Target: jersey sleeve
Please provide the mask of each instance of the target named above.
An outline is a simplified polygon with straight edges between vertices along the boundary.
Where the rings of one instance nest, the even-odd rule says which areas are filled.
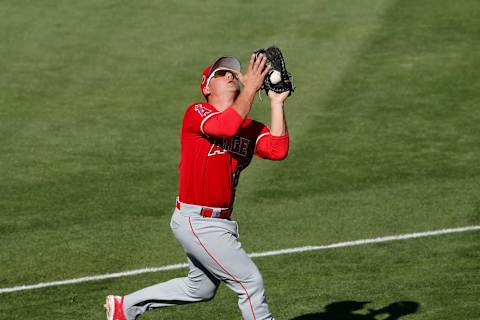
[[[244,119],[232,108],[228,108],[222,112],[215,110],[211,105],[204,103],[197,103],[190,106],[185,113],[183,125],[184,129],[190,132],[199,133],[211,137],[228,139],[234,136],[240,128]]]
[[[257,138],[255,148],[255,155],[259,157],[264,159],[275,160],[282,160],[286,158],[288,154],[289,146],[289,138],[288,133],[283,136],[272,136],[269,129],[265,125]]]
[[[244,119],[239,115],[237,111],[230,107],[222,112],[214,113],[206,117],[202,121],[200,128],[203,133],[208,136],[221,138],[228,139],[232,137],[237,133],[241,126]]]
[[[200,127],[203,119],[209,115],[215,112],[213,108],[209,108],[209,106],[203,103],[197,103],[189,106],[185,112],[183,120],[183,130],[188,132],[197,133],[197,134],[201,133]]]

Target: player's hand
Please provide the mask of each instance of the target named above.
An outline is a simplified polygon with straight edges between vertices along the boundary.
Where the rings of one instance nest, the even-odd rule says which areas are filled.
[[[283,92],[281,93],[277,93],[272,90],[268,91],[268,96],[270,100],[272,106],[281,105],[283,106],[285,100],[288,98],[290,91]]]
[[[267,75],[271,68],[271,66],[265,67],[266,57],[262,54],[255,58],[255,54],[252,54],[247,71],[244,75],[239,71],[234,71],[234,72],[246,90],[247,89],[258,91],[262,87],[264,78]]]

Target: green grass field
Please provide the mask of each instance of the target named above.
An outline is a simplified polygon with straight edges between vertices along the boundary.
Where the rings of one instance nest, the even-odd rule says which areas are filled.
[[[298,91],[286,102],[291,141],[290,156],[283,162],[254,161],[239,182],[235,212],[243,245],[249,253],[480,224],[480,3],[476,0],[406,0],[194,1],[51,1],[0,1],[0,8],[0,288],[4,288],[185,262],[184,254],[168,228],[176,194],[180,123],[186,105],[201,99],[199,84],[202,69],[220,55],[237,55],[245,65],[252,50],[275,44],[283,49]],[[264,276],[270,307],[278,320],[480,319],[480,231],[255,259]],[[111,293],[124,294],[155,283],[184,275],[186,269],[70,285],[0,294],[0,319],[102,319],[104,296]],[[141,319],[240,319],[235,295],[223,286],[211,302],[152,311]],[[268,101],[256,101],[251,117],[269,123]],[[368,316],[368,309],[390,309],[388,314]]]

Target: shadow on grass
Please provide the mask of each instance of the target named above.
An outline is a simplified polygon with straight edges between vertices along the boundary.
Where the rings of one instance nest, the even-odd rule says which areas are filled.
[[[417,312],[420,305],[416,302],[412,301],[400,301],[392,303],[387,306],[376,310],[372,309],[367,309],[367,312],[363,311],[364,307],[371,301],[340,301],[338,302],[334,302],[325,306],[325,311],[317,313],[304,315],[293,318],[290,320],[380,320],[378,319],[387,320],[396,320],[403,316]],[[379,318],[376,316],[382,316]]]

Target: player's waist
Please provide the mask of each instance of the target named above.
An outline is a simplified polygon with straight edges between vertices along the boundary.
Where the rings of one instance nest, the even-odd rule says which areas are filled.
[[[229,219],[233,212],[233,208],[220,208],[204,206],[199,205],[189,204],[179,201],[179,199],[177,196],[176,203],[176,208],[181,211],[185,214],[198,215],[206,218],[210,218]]]

